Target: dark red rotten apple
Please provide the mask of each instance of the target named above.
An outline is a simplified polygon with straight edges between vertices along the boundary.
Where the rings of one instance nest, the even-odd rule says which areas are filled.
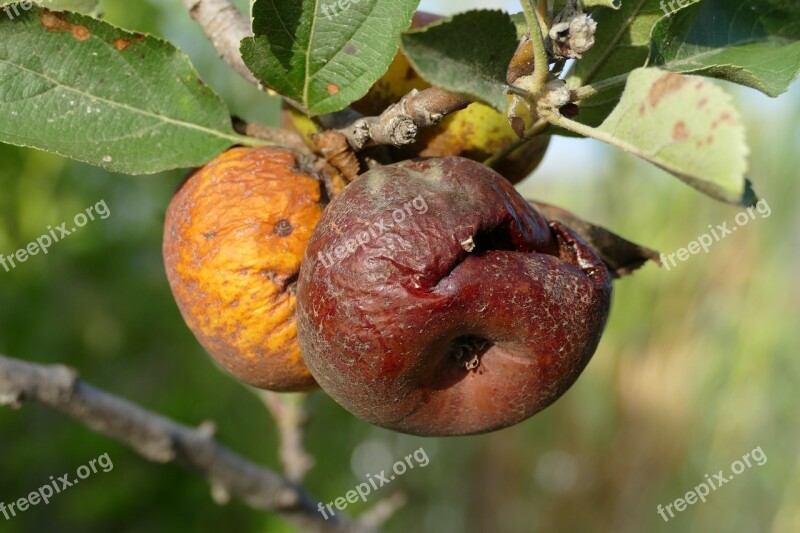
[[[460,435],[490,431],[518,423],[552,403],[574,383],[598,345],[610,306],[611,276],[600,258],[573,232],[558,222],[548,223],[499,174],[463,157],[409,161],[372,170],[357,179],[328,206],[309,243],[298,283],[298,329],[302,351],[314,378],[341,405],[364,420],[395,430],[422,435]]]

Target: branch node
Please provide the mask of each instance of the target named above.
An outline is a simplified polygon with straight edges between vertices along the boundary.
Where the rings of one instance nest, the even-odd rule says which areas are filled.
[[[405,493],[398,491],[386,498],[377,502],[374,506],[363,513],[360,517],[360,522],[369,527],[378,528],[388,520],[407,503],[408,499]]]
[[[211,492],[212,500],[217,504],[221,506],[229,503],[231,499],[230,493],[224,486],[219,483],[212,481],[211,484]]]
[[[372,144],[402,146],[414,144],[421,129],[439,123],[446,115],[465,108],[470,104],[470,100],[436,87],[432,87],[421,91],[414,89],[407,94],[398,102],[387,108],[380,116],[360,118],[338,131],[344,134],[353,150],[359,151]]]
[[[4,406],[9,407],[13,409],[20,409],[22,405],[22,394],[18,392],[12,392],[10,393],[0,394],[0,406]]]
[[[198,433],[203,437],[208,439],[212,439],[216,434],[217,430],[217,426],[215,422],[209,420],[205,420],[199,425],[197,429]]]
[[[417,134],[419,130],[411,117],[402,115],[392,118],[388,123],[387,128],[389,135],[389,143],[397,147],[408,145],[413,143],[416,139]]]
[[[276,495],[276,501],[277,505],[281,508],[292,508],[296,506],[300,503],[300,497],[298,492],[294,490],[281,490]]]
[[[352,145],[355,150],[360,150],[364,148],[371,138],[370,135],[369,126],[366,120],[362,118],[356,121],[352,126]]]
[[[597,23],[587,15],[583,13],[579,0],[571,0],[565,7],[563,11],[556,16],[548,36],[551,41],[553,55],[557,60],[568,59],[580,59],[582,55],[591,49],[595,42],[595,34]]]

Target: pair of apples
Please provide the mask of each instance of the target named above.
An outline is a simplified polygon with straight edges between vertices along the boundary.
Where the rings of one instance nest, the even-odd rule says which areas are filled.
[[[454,157],[411,160],[370,170],[351,183],[323,209],[321,182],[288,150],[269,148],[234,148],[191,176],[174,196],[166,217],[164,255],[168,278],[184,319],[205,348],[232,374],[255,387],[287,391],[321,387],[349,411],[372,423],[418,435],[460,435],[490,431],[520,422],[553,402],[572,385],[596,349],[608,314],[612,279],[603,261],[577,235],[559,222],[549,222],[527,203],[501,175],[469,159]]]
[[[516,138],[504,116],[475,103],[426,134],[414,155],[426,156],[370,170],[351,183],[326,206],[323,184],[315,165],[289,150],[274,148],[233,148],[190,176],[174,196],[167,212],[163,249],[168,280],[185,321],[207,351],[228,371],[249,385],[279,391],[311,390],[319,386],[350,412],[371,423],[412,434],[436,436],[473,434],[495,430],[520,422],[552,403],[573,384],[597,348],[609,311],[612,277],[600,257],[574,232],[559,222],[547,222],[500,174],[467,157],[481,159],[497,146],[477,147],[459,128],[505,135],[505,143]],[[414,88],[425,88],[400,53],[387,74],[356,107],[373,115]],[[544,148],[529,145],[528,152],[522,152],[507,176],[516,182],[538,164]],[[471,122],[475,114],[496,114],[497,123]],[[415,87],[392,81],[400,71]],[[468,139],[459,148],[439,140]],[[415,24],[427,22],[419,14]]]

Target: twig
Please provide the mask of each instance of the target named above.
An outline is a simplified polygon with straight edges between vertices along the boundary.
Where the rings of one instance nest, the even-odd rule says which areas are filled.
[[[396,492],[388,497],[378,502],[368,510],[361,514],[360,519],[364,524],[373,527],[379,527],[382,525],[407,503],[408,499],[405,493],[401,492]]]
[[[529,88],[531,98],[536,99],[549,80],[550,75],[549,68],[549,60],[545,44],[545,37],[547,33],[545,25],[540,15],[539,10],[532,5],[532,0],[523,0],[521,3],[527,24],[528,24],[534,62],[533,79]]]
[[[243,39],[252,35],[249,20],[228,0],[183,0],[184,5],[193,19],[197,21],[221,58],[246,80],[257,85],[259,83],[242,60],[240,52],[240,44]]]
[[[180,424],[81,382],[76,371],[64,366],[43,366],[0,356],[0,405],[18,406],[25,402],[35,402],[70,416],[95,431],[129,446],[148,460],[161,463],[174,462],[205,477],[213,487],[215,494],[239,498],[252,508],[278,513],[302,531],[325,533],[364,533],[375,531],[361,523],[345,519],[324,519],[304,490],[275,473],[246,460],[215,441],[206,423],[198,429]]]
[[[415,142],[420,129],[437,124],[448,114],[466,108],[472,101],[439,88],[429,88],[422,91],[414,90],[408,94],[377,117],[361,118],[341,130],[354,150],[359,151],[368,146],[377,144],[384,145],[404,146]]]
[[[313,465],[313,460],[306,452],[304,445],[304,427],[307,420],[306,403],[307,393],[281,394],[269,391],[259,391],[260,396],[277,423],[280,438],[279,453],[286,477],[294,483],[301,483],[304,479],[307,472]]]
[[[652,157],[639,147],[604,131],[600,129],[591,127],[563,116],[558,110],[553,110],[541,116],[542,118],[553,125],[581,135],[585,137],[595,139],[616,147],[652,162]],[[670,172],[675,172],[673,170],[666,168],[664,169]]]
[[[233,117],[233,123],[234,129],[239,134],[268,141],[276,145],[291,148],[305,154],[311,154],[312,152],[299,133],[287,129],[275,128],[256,123],[244,121],[238,117]]]
[[[609,78],[593,84],[583,86],[573,90],[570,93],[570,102],[576,102],[591,97],[611,89],[616,88],[626,83],[630,73],[624,73],[624,74]]]

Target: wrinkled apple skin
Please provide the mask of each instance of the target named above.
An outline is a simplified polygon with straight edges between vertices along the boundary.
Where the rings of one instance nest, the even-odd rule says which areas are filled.
[[[311,237],[298,282],[298,335],[306,362],[321,387],[346,409],[371,423],[411,434],[437,436],[482,433],[516,424],[551,404],[573,384],[597,348],[610,306],[611,276],[602,261],[574,232],[557,222],[549,224],[498,174],[471,160],[456,157],[409,161],[368,171],[331,202]]]

